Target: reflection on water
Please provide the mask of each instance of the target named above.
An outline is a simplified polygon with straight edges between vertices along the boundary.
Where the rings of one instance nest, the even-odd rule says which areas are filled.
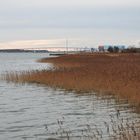
[[[5,72],[18,71],[33,70],[40,69],[48,68],[52,65],[48,64],[36,63],[36,59],[37,60],[43,57],[47,57],[50,55],[46,53],[0,53],[0,71],[1,73]]]
[[[106,139],[113,138],[114,136],[120,139],[120,135],[123,138],[128,137],[132,137],[139,140],[137,132],[139,131],[140,117],[138,114],[133,113],[127,102],[117,103],[115,99],[110,96],[101,97],[96,95],[95,93],[90,95],[78,95],[74,93],[61,90],[54,90],[50,88],[39,85],[31,84],[33,85],[24,84],[24,85],[9,83],[3,82],[5,81],[0,81],[0,140],[17,140],[21,139],[25,140],[46,140],[50,138],[61,139],[79,140],[102,139]],[[8,69],[19,70],[35,69],[47,67],[49,65],[45,64],[35,63],[34,61],[39,58],[45,56],[46,54],[28,54],[22,54],[22,60],[21,55],[13,54],[8,54],[8,59],[4,54],[0,54],[0,63],[1,73],[8,70]],[[14,58],[12,62],[10,58]],[[24,55],[26,56],[24,59]],[[1,60],[5,60],[4,62]]]

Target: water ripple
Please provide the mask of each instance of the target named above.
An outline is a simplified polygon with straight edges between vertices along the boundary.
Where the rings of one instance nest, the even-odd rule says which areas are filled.
[[[0,140],[17,140],[21,139],[25,140],[58,140],[67,139],[70,137],[71,140],[90,139],[89,136],[92,136],[93,139],[95,135],[99,139],[108,140],[113,133],[112,126],[114,130],[118,130],[116,128],[121,126],[122,124],[125,129],[128,125],[131,129],[134,123],[135,129],[136,129],[140,123],[140,118],[139,114],[134,113],[132,109],[127,102],[123,101],[118,102],[111,96],[106,96],[102,97],[95,94],[97,93],[91,93],[88,95],[84,94],[78,95],[74,93],[59,89],[53,89],[39,85],[31,85],[26,84],[22,85],[18,84],[8,83],[0,80]],[[6,56],[0,56],[0,67],[1,65],[0,73],[5,70],[5,71],[11,68],[14,61],[14,69],[20,70],[23,69],[29,69],[30,65],[36,68],[42,64],[34,63],[33,61],[43,56],[28,55],[22,54],[13,54]],[[2,60],[5,60],[6,65],[5,66]]]

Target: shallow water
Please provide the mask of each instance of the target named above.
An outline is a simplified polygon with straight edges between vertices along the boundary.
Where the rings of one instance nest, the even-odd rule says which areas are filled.
[[[118,130],[121,129],[122,132],[128,131],[126,135],[133,134],[135,139],[138,139],[137,134],[136,135],[133,133],[139,131],[140,115],[133,112],[133,109],[129,107],[128,103],[123,101],[117,102],[117,100],[110,96],[101,97],[96,95],[96,93],[88,94],[89,95],[83,94],[82,95],[58,89],[54,89],[40,85],[34,84],[19,84],[7,83],[1,80],[0,83],[0,140],[46,140],[50,138],[76,140],[105,139],[107,140],[120,135]],[[0,73],[2,74],[8,71],[15,71],[50,68],[52,66],[49,64],[36,63],[36,60],[43,57],[48,57],[48,54],[18,53],[0,53]],[[135,131],[131,128],[134,126]]]

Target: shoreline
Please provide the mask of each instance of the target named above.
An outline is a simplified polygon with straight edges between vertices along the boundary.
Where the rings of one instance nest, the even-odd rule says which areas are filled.
[[[52,87],[57,88],[62,88],[68,90],[73,90],[77,92],[85,92],[100,91],[103,93],[110,93],[121,98],[127,99],[130,103],[131,102],[137,106],[140,106],[140,54],[132,54],[134,53],[126,54],[106,54],[102,53],[104,54],[73,54],[50,58],[46,58],[39,60],[38,61],[38,62],[45,63],[51,63],[54,65],[55,69],[51,70],[29,71],[20,73],[21,74],[15,73],[7,74],[4,78],[8,81],[18,82],[25,83],[23,82],[33,83],[37,83],[46,85]]]

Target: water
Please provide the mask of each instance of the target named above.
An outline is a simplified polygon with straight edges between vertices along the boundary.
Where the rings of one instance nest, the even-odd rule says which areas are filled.
[[[123,101],[118,103],[115,99],[110,96],[106,96],[104,97],[98,96],[94,93],[87,95],[86,94],[80,95],[73,92],[70,92],[59,89],[54,89],[40,85],[32,84],[19,84],[7,83],[1,80],[0,83],[0,140],[46,140],[50,138],[61,139],[79,140],[100,139],[107,140],[118,134],[119,126],[122,130],[121,131],[125,133],[125,127],[129,131],[127,135],[131,134],[134,135],[134,131],[138,132],[137,124],[139,127],[140,118],[139,114],[132,112],[132,108],[129,107],[128,103]],[[52,66],[49,64],[36,63],[36,60],[44,57],[48,57],[48,54],[16,53],[0,53],[0,73],[2,74],[8,71],[15,71],[50,68]],[[135,131],[131,129],[134,126]],[[137,139],[137,135],[133,138]]]

